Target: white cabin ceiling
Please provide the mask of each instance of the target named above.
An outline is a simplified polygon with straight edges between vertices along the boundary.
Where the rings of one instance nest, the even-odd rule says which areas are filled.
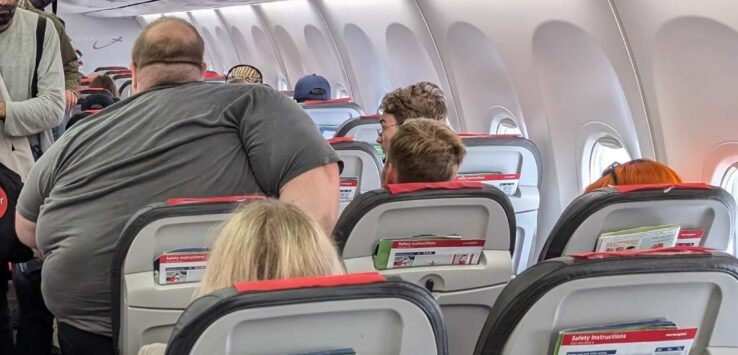
[[[281,0],[59,0],[59,12],[64,13],[75,13],[98,17],[123,17],[196,10],[201,9],[213,8],[271,2]]]

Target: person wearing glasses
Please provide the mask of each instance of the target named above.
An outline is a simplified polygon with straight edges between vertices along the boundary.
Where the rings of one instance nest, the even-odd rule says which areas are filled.
[[[601,177],[585,189],[585,193],[591,192],[597,189],[610,186],[621,185],[653,184],[674,183],[682,183],[681,177],[673,170],[667,166],[658,162],[646,159],[637,159],[621,164],[617,162],[612,164],[604,170]]]
[[[418,118],[422,117],[439,121],[446,121],[447,109],[443,92],[437,85],[426,81],[422,81],[403,88],[399,88],[385,95],[379,107],[379,112],[381,112],[380,123],[381,127],[378,131],[377,143],[380,144],[384,152],[388,152],[391,139],[397,132],[397,126],[401,125],[406,120],[412,118]]]

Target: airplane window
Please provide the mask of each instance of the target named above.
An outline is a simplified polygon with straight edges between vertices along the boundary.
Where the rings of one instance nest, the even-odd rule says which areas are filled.
[[[278,73],[278,87],[277,89],[281,91],[288,90],[289,90],[289,86],[284,76],[280,73],[279,75]]]
[[[721,187],[730,193],[734,198],[738,198],[738,163],[728,168],[721,182]],[[735,233],[732,239],[731,237],[727,251],[733,255],[736,255],[738,245],[736,245],[736,235]]]
[[[508,135],[513,134],[522,135],[521,131],[517,124],[512,119],[508,118],[503,118],[505,119],[500,120],[497,127],[495,134],[504,135]]]
[[[348,91],[342,83],[338,81],[335,81],[333,85],[334,96],[336,96],[333,98],[339,99],[346,98],[350,97]]]
[[[598,139],[593,145],[590,157],[589,174],[589,184],[600,178],[603,171],[614,162],[624,163],[631,160],[631,156],[630,155],[621,142],[614,138],[608,136]]]

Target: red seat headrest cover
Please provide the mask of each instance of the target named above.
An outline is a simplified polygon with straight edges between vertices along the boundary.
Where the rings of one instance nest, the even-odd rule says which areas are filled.
[[[249,292],[260,292],[303,288],[318,287],[329,287],[355,285],[360,285],[377,283],[386,281],[384,277],[377,272],[368,272],[366,273],[347,274],[345,275],[296,278],[273,280],[267,280],[251,282],[237,282],[232,285],[238,293]]]

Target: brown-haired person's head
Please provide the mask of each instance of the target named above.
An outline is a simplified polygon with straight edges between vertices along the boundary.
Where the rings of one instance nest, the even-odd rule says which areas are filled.
[[[467,152],[459,136],[443,122],[437,120],[422,118],[406,120],[399,128],[397,133],[393,138],[387,156],[387,160],[383,174],[384,183],[441,182],[451,181],[455,179],[460,165]]]
[[[601,177],[585,189],[585,193],[587,193],[603,187],[621,185],[655,184],[668,183],[681,183],[682,179],[676,172],[667,166],[658,162],[646,159],[636,159],[623,164],[615,163],[610,166],[603,172]]]
[[[446,121],[447,109],[443,92],[437,85],[430,82],[423,81],[403,88],[399,88],[385,95],[379,107],[381,114],[380,123],[382,128],[377,141],[386,152],[388,150],[390,141],[397,131],[397,127],[408,119],[423,117],[435,120]]]
[[[101,88],[105,89],[111,93],[112,97],[118,97],[117,87],[114,81],[110,76],[106,75],[97,75],[90,83],[89,88]]]
[[[182,19],[170,17],[162,17],[147,25],[137,38],[133,45],[131,69],[132,73],[132,93],[138,93],[159,85],[188,83],[201,80],[207,67],[203,60],[204,56],[204,41],[194,26]]]

